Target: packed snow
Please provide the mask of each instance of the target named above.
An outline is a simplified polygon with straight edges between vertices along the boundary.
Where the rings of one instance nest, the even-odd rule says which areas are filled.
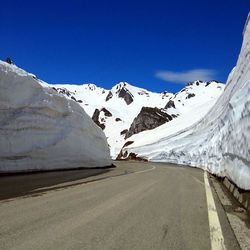
[[[193,166],[205,169],[212,173],[222,177],[228,177],[241,188],[246,190],[250,190],[250,92],[250,24],[248,19],[244,31],[244,36],[243,43],[236,67],[232,71],[228,78],[224,93],[219,98],[215,104],[216,99],[212,100],[211,106],[207,105],[210,101],[198,104],[194,109],[190,110],[183,115],[172,121],[171,124],[166,124],[151,131],[143,132],[130,138],[134,143],[122,150],[127,154],[132,152],[137,154],[141,157],[146,158],[151,161],[168,162]],[[207,113],[202,119],[200,114],[205,109]],[[183,129],[183,123],[187,127]]]
[[[100,167],[112,165],[109,148],[104,133],[90,118],[79,104],[72,100],[67,99],[49,86],[32,75],[12,64],[0,61],[0,162],[0,172],[9,172],[43,170],[60,169],[86,167]]]
[[[140,112],[143,107],[149,107],[163,109],[174,117],[178,117],[177,121],[174,119],[166,125],[167,131],[172,130],[177,131],[191,125],[205,115],[208,110],[213,106],[215,102],[224,90],[224,85],[215,81],[208,82],[196,81],[189,84],[179,92],[175,94],[167,92],[159,93],[152,92],[141,88],[136,87],[126,82],[121,82],[113,86],[111,90],[107,90],[99,87],[93,84],[73,85],[75,84],[61,84],[49,85],[68,98],[77,101],[92,118],[95,109],[100,110],[99,121],[106,126],[103,130],[107,137],[111,152],[111,156],[115,159],[126,141],[124,131],[128,130],[134,120]],[[159,132],[159,139],[165,131],[163,125],[155,130]],[[113,116],[106,116],[104,111],[100,111],[104,108],[110,112]],[[166,106],[170,100],[176,105],[168,108]],[[147,136],[155,137],[155,134],[147,133]],[[142,142],[138,139],[138,143]]]

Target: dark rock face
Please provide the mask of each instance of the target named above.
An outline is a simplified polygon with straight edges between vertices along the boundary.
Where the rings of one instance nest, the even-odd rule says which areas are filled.
[[[112,98],[114,94],[118,95],[118,97],[124,99],[124,100],[126,103],[128,105],[132,103],[134,98],[132,94],[126,87],[126,83],[121,83],[116,86],[116,88],[115,93],[111,93],[113,92],[111,91],[110,90],[105,100],[108,101]]]
[[[174,101],[173,100],[169,100],[165,107],[165,109],[172,108],[176,108],[175,105]]]
[[[120,135],[125,135],[128,131],[128,129],[124,129],[124,130],[120,132]]]
[[[147,162],[149,160],[140,157],[138,156],[136,155],[138,154],[132,153],[132,152],[128,154],[128,153],[126,150],[123,154],[119,154],[116,159],[117,160],[124,160],[129,161],[127,160],[139,161],[143,161]]]
[[[116,118],[115,121],[117,122],[122,120],[120,118]]]
[[[138,155],[132,152],[128,154],[128,151],[123,152],[123,149],[128,146],[132,144],[133,144],[134,141],[127,141],[123,146],[121,150],[116,159],[117,160],[132,160],[143,161],[147,161],[149,160],[136,156]]]
[[[97,109],[96,108],[92,117],[92,119],[103,131],[105,128],[105,124],[101,123],[100,123],[99,119],[100,111]]]
[[[122,148],[126,147],[134,143],[134,141],[127,141],[123,146]]]
[[[118,97],[121,98],[123,98],[128,106],[130,104],[133,102],[133,96],[130,92],[129,90],[124,87],[119,91]]]
[[[98,126],[104,130],[106,126],[105,125],[105,118],[101,118],[100,120],[100,113],[103,112],[105,113],[103,114],[107,117],[111,117],[112,115],[112,113],[105,108],[100,109],[102,110],[97,109],[96,108],[92,117],[92,119]]]
[[[106,102],[110,100],[113,96],[112,92],[110,90],[105,100]]]
[[[124,154],[122,150],[124,147],[131,145],[131,143],[132,145],[134,141],[127,141],[123,146],[121,150],[116,159],[117,160],[125,160],[125,159],[128,155],[127,151],[126,150]]]
[[[187,97],[185,98],[188,99],[189,99],[195,96],[195,94],[193,93],[189,93]]]
[[[212,83],[212,82],[219,83],[219,81],[215,80],[210,80],[212,81],[208,81],[205,86],[206,87]]]
[[[94,91],[96,89],[96,85],[94,84],[88,84],[89,89],[92,91]]]
[[[133,135],[141,132],[146,130],[150,130],[155,128],[173,119],[171,115],[168,114],[162,109],[147,107],[143,107],[138,115],[134,120],[130,127],[128,132],[126,134],[125,139],[126,139]]]
[[[103,111],[105,115],[105,116],[110,117],[112,116],[112,113],[105,108],[102,108],[101,111]]]

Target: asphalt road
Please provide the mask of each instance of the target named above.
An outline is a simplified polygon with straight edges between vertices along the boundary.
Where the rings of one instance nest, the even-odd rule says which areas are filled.
[[[116,162],[117,168],[108,170],[81,170],[0,177],[0,249],[36,250],[43,249],[89,249],[93,250],[98,249],[139,249],[143,250],[150,249],[211,249],[210,228],[204,181],[204,172],[198,169],[153,163],[125,162]],[[238,245],[222,207],[212,187],[213,194],[220,222],[225,243],[226,249],[238,249]]]

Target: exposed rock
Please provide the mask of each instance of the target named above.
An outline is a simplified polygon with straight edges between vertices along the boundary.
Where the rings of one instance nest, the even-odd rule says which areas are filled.
[[[94,91],[95,90],[97,86],[94,84],[88,84],[89,89],[92,91]]]
[[[138,94],[141,95],[146,95],[148,98],[150,96],[148,92],[141,90],[143,91],[139,91]]]
[[[174,101],[173,100],[169,100],[165,107],[165,109],[172,108],[176,108],[175,105]]]
[[[117,122],[122,120],[120,118],[116,118],[115,121]]]
[[[110,90],[105,100],[106,102],[110,100],[113,96],[112,92]]]
[[[99,119],[100,111],[101,110],[95,109],[94,113],[92,117],[92,119],[103,131],[105,128],[105,124],[101,123],[100,123]]]
[[[193,93],[189,93],[187,97],[185,98],[188,99],[189,99],[195,96],[195,94]]]
[[[123,148],[128,146],[132,144],[134,141],[127,141],[123,146]]]
[[[125,135],[128,131],[128,129],[124,129],[124,130],[120,132],[120,135]]]
[[[220,83],[216,80],[210,80],[212,81],[208,81],[205,86],[206,87],[212,83],[215,82],[216,83]]]
[[[129,153],[129,155],[127,151],[126,151],[122,154],[120,154],[118,155],[116,160],[130,160],[139,161],[143,161],[147,162],[148,160],[137,156],[137,154],[133,153]]]
[[[105,116],[110,117],[112,116],[112,113],[105,108],[102,108],[101,111],[103,111],[105,115]]]
[[[119,91],[118,97],[123,98],[128,106],[130,104],[133,102],[133,96],[131,92],[127,89],[124,87]]]
[[[155,128],[173,119],[171,115],[168,114],[162,109],[147,107],[143,107],[138,115],[134,120],[130,127],[128,132],[126,134],[125,139],[126,139],[133,135],[141,132],[146,130],[150,130]]]
[[[125,147],[126,147],[132,144],[134,141],[127,141],[123,146],[121,150],[116,159],[117,160],[125,160],[128,154],[126,150],[124,153],[123,153],[122,149]]]

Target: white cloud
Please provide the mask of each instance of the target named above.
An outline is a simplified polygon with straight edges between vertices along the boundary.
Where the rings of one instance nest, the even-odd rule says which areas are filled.
[[[185,84],[185,83],[197,80],[207,81],[212,80],[216,78],[216,71],[209,69],[194,69],[192,70],[191,70],[179,72],[164,70],[156,72],[155,77],[165,81],[170,82],[181,84]]]

